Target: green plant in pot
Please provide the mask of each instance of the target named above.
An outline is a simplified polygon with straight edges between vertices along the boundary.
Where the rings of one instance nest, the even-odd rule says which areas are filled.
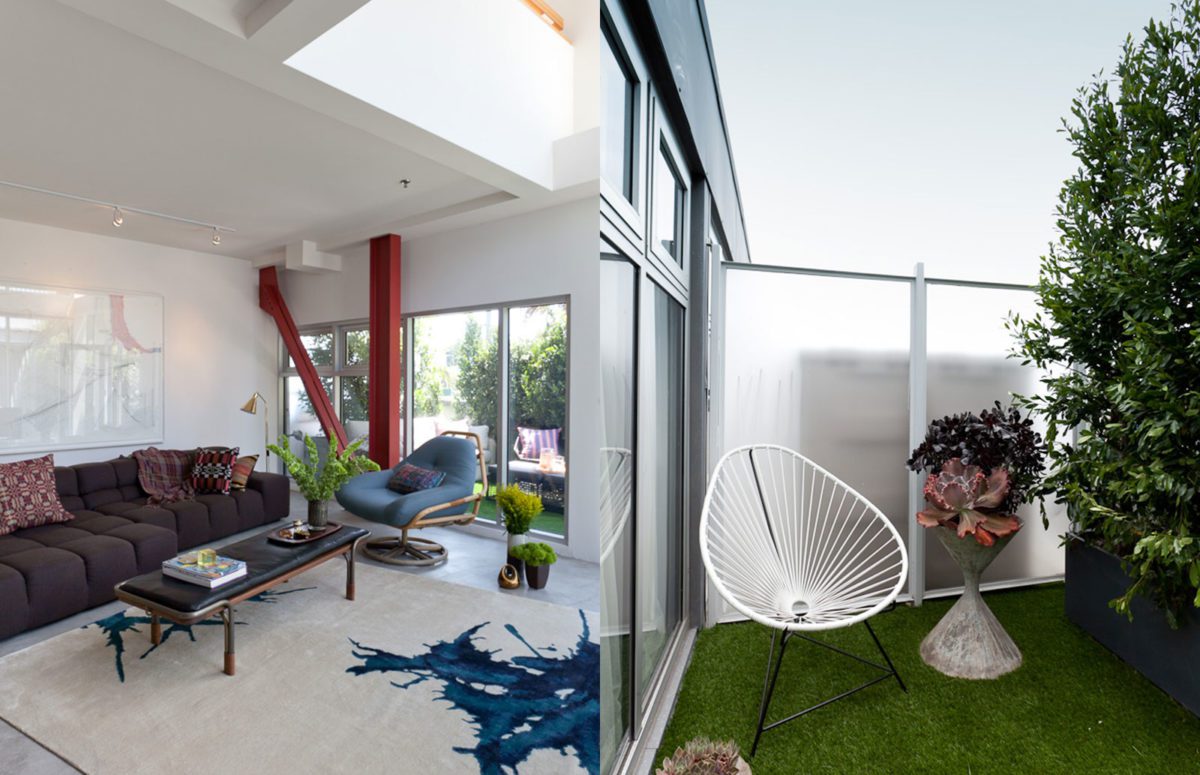
[[[556,553],[550,545],[542,542],[534,542],[517,545],[510,550],[513,557],[524,565],[526,580],[531,589],[542,589],[547,584],[550,566],[557,561]]]
[[[379,465],[367,457],[355,454],[366,439],[358,439],[339,452],[331,447],[323,466],[319,464],[318,450],[315,441],[306,434],[304,440],[308,460],[303,460],[292,452],[285,435],[280,436],[277,444],[268,445],[268,449],[280,458],[303,496],[308,500],[308,524],[313,527],[324,527],[327,523],[327,513],[328,503],[340,487],[351,478],[361,473],[380,470]]]
[[[1200,266],[1196,254],[1200,180],[1195,138],[1200,137],[1200,3],[1190,0],[1172,6],[1171,19],[1149,22],[1142,35],[1128,37],[1112,77],[1099,77],[1079,90],[1063,127],[1079,169],[1063,183],[1057,207],[1058,237],[1041,260],[1035,317],[1011,317],[1020,357],[1049,372],[1041,392],[1024,403],[1047,421],[1053,471],[1044,488],[1064,503],[1081,542],[1119,557],[1131,581],[1110,605],[1132,618],[1131,602],[1140,594],[1161,609],[1173,628],[1186,618],[1200,619],[1200,507],[1200,288]]]
[[[514,553],[513,549],[525,542],[525,536],[531,528],[533,521],[543,510],[542,500],[536,495],[525,492],[515,483],[497,490],[496,501],[507,536],[508,563],[520,570],[521,566],[520,561]]]
[[[964,678],[996,678],[1021,666],[1022,654],[984,602],[979,590],[980,576],[1023,525],[1014,512],[1021,503],[1031,499],[1044,469],[1045,445],[1026,416],[997,402],[994,409],[948,416],[930,423],[926,438],[907,463],[911,470],[927,473],[924,492],[927,507],[916,515],[917,523],[934,530],[940,542],[962,570],[965,585],[962,596],[922,642],[920,652],[924,661],[944,674]]]

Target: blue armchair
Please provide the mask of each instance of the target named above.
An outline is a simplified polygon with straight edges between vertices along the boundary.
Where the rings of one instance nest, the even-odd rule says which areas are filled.
[[[429,566],[444,562],[449,554],[443,545],[429,539],[409,536],[409,531],[434,525],[471,523],[477,516],[488,486],[481,441],[477,434],[459,431],[447,431],[423,444],[402,462],[442,472],[446,475],[439,486],[406,494],[394,492],[386,486],[395,469],[361,474],[348,481],[336,494],[337,501],[349,512],[366,519],[401,529],[401,536],[372,539],[364,542],[363,551],[370,558],[391,564]],[[476,481],[483,481],[482,492],[475,492]]]

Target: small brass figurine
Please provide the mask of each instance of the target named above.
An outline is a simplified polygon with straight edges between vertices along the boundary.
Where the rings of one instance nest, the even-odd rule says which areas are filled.
[[[520,576],[516,568],[510,564],[504,564],[501,569],[498,578],[498,583],[501,588],[508,589],[517,589],[520,585]]]

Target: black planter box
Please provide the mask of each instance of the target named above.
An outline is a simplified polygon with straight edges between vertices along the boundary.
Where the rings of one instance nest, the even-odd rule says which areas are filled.
[[[1179,629],[1171,629],[1162,610],[1139,595],[1132,602],[1133,621],[1109,607],[1109,601],[1121,596],[1132,582],[1122,568],[1118,557],[1072,536],[1067,545],[1066,564],[1065,607],[1068,618],[1194,714],[1200,716],[1200,619],[1192,610],[1184,617]]]

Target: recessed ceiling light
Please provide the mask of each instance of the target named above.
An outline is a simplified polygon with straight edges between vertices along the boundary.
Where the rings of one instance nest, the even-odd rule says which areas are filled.
[[[123,214],[119,207],[114,207],[113,213],[113,217],[112,222],[114,227],[121,227],[124,221]]]
[[[403,188],[408,189],[410,184],[411,184],[411,180],[407,178],[403,178],[398,181],[399,184],[403,186]]]

